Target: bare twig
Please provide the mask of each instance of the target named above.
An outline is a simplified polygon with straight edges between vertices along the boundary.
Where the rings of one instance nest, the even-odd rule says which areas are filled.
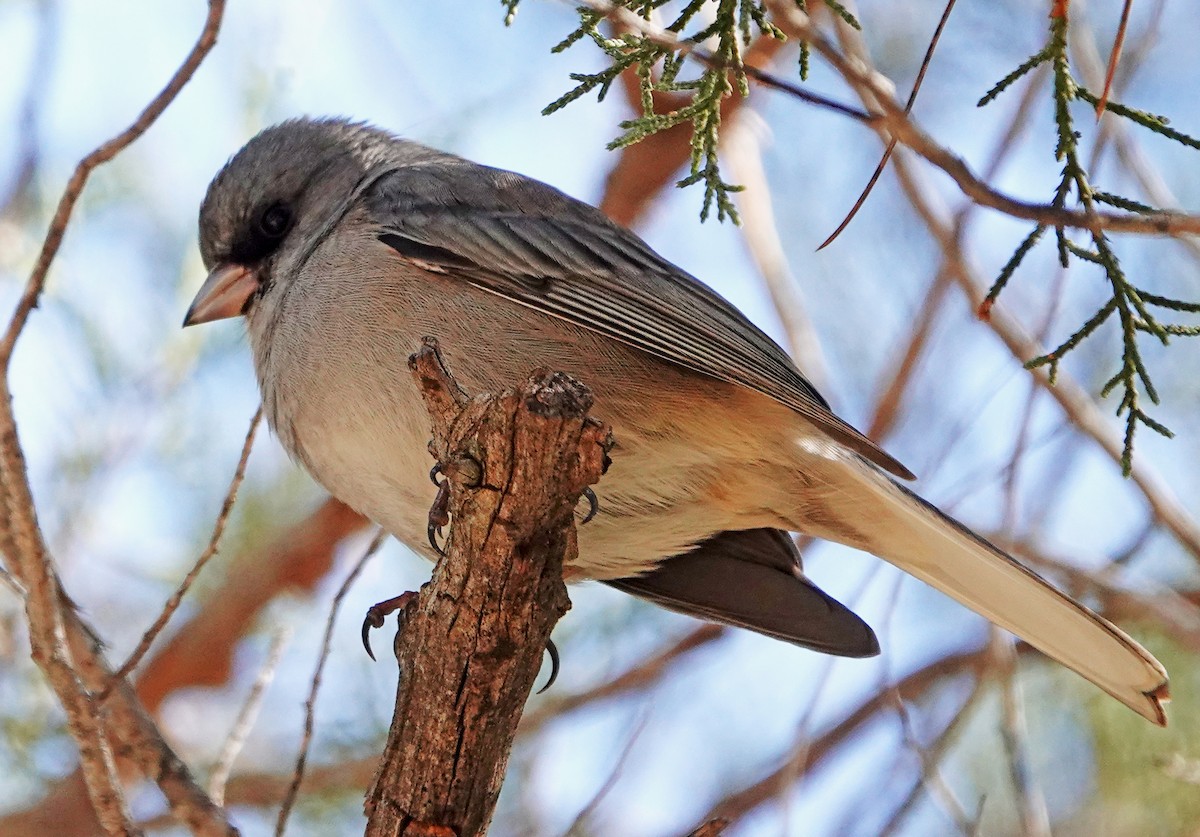
[[[896,146],[897,139],[893,138],[887,144],[879,162],[861,193],[843,219],[834,230],[816,249],[820,251],[833,242],[851,222],[865,202],[884,170]],[[956,0],[947,0],[928,46],[904,109],[906,114],[910,114],[914,105],[944,29],[955,4]]]
[[[82,776],[100,824],[108,833],[136,833],[122,797],[120,778],[107,733],[112,732],[141,768],[150,759],[158,764],[149,774],[159,782],[174,810],[204,833],[226,833],[229,828],[222,815],[195,785],[158,734],[141,713],[132,694],[123,688],[103,716],[92,691],[108,678],[93,635],[83,625],[64,597],[38,522],[13,411],[8,370],[13,348],[44,286],[46,276],[63,237],[73,207],[91,170],[116,155],[152,124],[188,80],[214,42],[224,6],[223,0],[210,0],[209,13],[197,43],[162,92],[128,129],[80,162],[61,199],[38,258],[0,346],[0,485],[3,502],[2,550],[10,562],[9,569],[27,591],[26,608],[34,660],[43,671],[66,711],[68,725],[79,748]]]
[[[977,204],[1017,218],[1031,221],[1049,227],[1077,228],[1095,232],[1102,231],[1171,236],[1200,234],[1200,215],[1167,211],[1145,214],[1075,211],[1051,205],[1019,200],[996,190],[974,174],[964,160],[940,144],[916,125],[892,95],[892,86],[875,70],[861,61],[861,56],[847,57],[823,36],[794,4],[780,0],[770,2],[776,24],[788,35],[806,40],[859,95],[867,106],[881,111],[876,118],[867,122],[888,143],[893,137],[949,176],[964,195]]]
[[[648,708],[641,713],[628,736],[625,744],[604,781],[577,815],[564,833],[564,837],[576,834],[584,834],[588,833],[584,826],[618,781],[626,764],[650,717],[650,712]]]
[[[982,675],[975,679],[970,693],[956,711],[942,730],[929,745],[923,748],[924,757],[930,762],[935,764],[941,761],[954,739],[956,734],[970,717],[979,701],[986,692],[985,685],[988,681]],[[919,798],[922,791],[927,789],[926,774],[922,769],[918,774],[908,794],[879,831],[877,837],[889,837],[897,831]]]
[[[315,708],[322,681],[323,671],[331,651],[333,633],[342,603],[369,560],[382,545],[387,536],[385,530],[379,529],[340,586],[330,605],[317,664],[310,682],[309,694],[305,702],[305,718],[300,746],[291,780],[285,793],[277,818],[275,831],[276,837],[282,837],[286,829],[288,819],[303,781],[315,725]]]
[[[786,776],[801,776],[812,770],[862,727],[879,717],[880,710],[890,705],[897,690],[911,700],[924,694],[947,678],[967,672],[978,678],[988,663],[988,649],[984,648],[947,655],[907,675],[895,683],[875,692],[856,706],[839,721],[814,738],[800,755],[801,766],[792,765],[790,758],[781,765],[766,772],[750,784],[726,796],[713,805],[700,821],[721,817],[735,822],[774,798],[780,783]]]
[[[946,269],[967,296],[973,307],[978,307],[985,295],[984,284],[979,280],[977,272],[954,240],[951,226],[943,209],[935,204],[930,191],[917,183],[916,174],[901,157],[896,159],[895,168],[906,196],[943,250]],[[1041,369],[1030,372],[1041,387],[1056,401],[1078,431],[1093,439],[1119,468],[1124,444],[1090,396],[1067,374],[1061,369],[1053,386],[1047,374]],[[1158,519],[1196,559],[1200,561],[1200,528],[1172,491],[1153,468],[1140,459],[1133,462],[1130,479],[1137,486]],[[985,323],[1001,340],[1019,363],[1043,353],[1042,347],[998,306]]]
[[[746,75],[761,85],[781,91],[799,99],[843,114],[876,130],[886,142],[896,139],[950,177],[963,194],[979,205],[1045,226],[1148,235],[1200,235],[1200,214],[1164,211],[1147,213],[1080,211],[1017,199],[994,188],[974,174],[965,161],[920,128],[894,99],[892,85],[876,72],[841,54],[791,1],[774,0],[770,4],[775,24],[789,36],[809,43],[864,100],[877,113],[867,113],[820,96],[755,68],[745,67]],[[723,66],[714,57],[650,23],[629,10],[602,0],[579,0],[582,4],[662,45],[714,68]]]
[[[1132,0],[1124,0],[1118,28],[1111,51],[1102,89],[1096,105],[1096,117],[1098,121],[1104,114],[1112,88],[1113,82],[1123,49],[1132,4]]]
[[[1048,837],[1050,833],[1049,819],[1044,796],[1034,781],[1031,771],[1025,717],[1023,693],[1016,677],[1016,657],[1013,639],[992,625],[990,630],[992,645],[1000,681],[1001,703],[1000,732],[1008,764],[1010,778],[1017,801],[1022,835],[1029,837]]]
[[[968,837],[977,833],[977,824],[968,816],[954,793],[942,777],[939,765],[944,749],[932,751],[921,745],[913,728],[911,717],[903,698],[898,692],[893,692],[893,703],[899,717],[905,742],[908,747],[918,758],[921,783],[939,803],[960,834]],[[960,713],[971,703],[973,698],[969,697]],[[980,679],[976,683],[975,689],[979,688]]]
[[[165,86],[126,129],[94,150],[80,161],[70,179],[59,202],[37,260],[3,338],[0,342],[0,370],[7,370],[15,344],[44,287],[48,273],[63,239],[75,205],[92,171],[112,159],[146,132],[190,80],[215,43],[225,9],[225,0],[208,0],[208,13],[200,35],[190,52]]]

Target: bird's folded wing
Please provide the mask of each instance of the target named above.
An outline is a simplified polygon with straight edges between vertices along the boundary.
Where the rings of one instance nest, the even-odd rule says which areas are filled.
[[[610,586],[685,614],[744,628],[825,653],[851,657],[864,657],[879,654],[879,645],[872,629],[849,609],[815,586],[801,572],[798,549],[785,531],[769,529],[720,532],[683,555],[668,559],[656,569],[640,576],[603,582]]]
[[[521,176],[451,158],[399,168],[376,180],[364,197],[370,215],[381,228],[379,238],[404,258],[546,314],[559,317],[696,372],[755,389],[787,405],[831,437],[898,477],[913,478],[905,467],[833,413],[780,347],[714,291],[654,253],[637,237],[606,219],[599,211],[541,183]]]

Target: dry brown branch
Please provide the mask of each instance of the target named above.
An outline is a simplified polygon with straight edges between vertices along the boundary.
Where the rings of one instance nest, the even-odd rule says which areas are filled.
[[[719,837],[729,825],[729,821],[722,818],[716,818],[704,823],[689,834],[688,837]]]
[[[124,804],[116,756],[128,757],[159,784],[176,814],[203,833],[222,834],[231,831],[221,811],[213,806],[165,744],[124,682],[102,709],[95,695],[110,677],[94,634],[84,626],[64,596],[39,526],[13,412],[8,370],[15,343],[39,297],[75,205],[90,172],[119,153],[148,128],[186,84],[215,41],[224,6],[223,0],[211,0],[207,18],[196,44],[166,86],[126,130],[88,155],[77,167],[62,196],[39,255],[0,346],[0,487],[3,503],[3,550],[12,574],[27,592],[25,600],[33,658],[45,675],[67,714],[68,726],[79,748],[82,778],[99,824],[110,834],[136,833]]]
[[[985,290],[977,272],[954,239],[951,225],[942,207],[937,206],[930,190],[918,182],[916,173],[902,155],[896,159],[894,167],[907,198],[942,249],[946,269],[966,295],[974,310],[983,301]],[[1064,371],[1060,371],[1053,386],[1043,370],[1035,370],[1030,373],[1059,405],[1077,430],[1094,440],[1119,468],[1122,455],[1122,441],[1105,415],[1081,386]],[[1142,459],[1134,459],[1130,479],[1139,489],[1156,517],[1196,559],[1200,561],[1200,527],[1155,470]],[[1043,353],[1043,348],[1000,306],[996,306],[985,323],[1000,339],[1019,363]]]
[[[921,784],[938,804],[954,825],[958,833],[967,837],[978,833],[977,825],[966,812],[956,795],[943,778],[940,763],[944,750],[933,752],[921,745],[913,728],[911,716],[901,695],[897,692],[892,692],[893,704],[898,714],[905,744],[917,757],[920,767]],[[979,677],[975,683],[972,696],[963,705],[964,710],[980,689],[983,678]]]
[[[833,242],[849,225],[862,207],[886,168],[887,164],[895,149],[897,140],[893,137],[887,144],[879,162],[862,190],[843,219],[829,236],[817,247],[818,252]],[[928,45],[904,108],[906,114],[910,114],[918,96],[947,22],[957,0],[947,0]]]
[[[122,763],[155,782],[164,795],[176,819],[196,834],[214,837],[235,834],[220,808],[215,806],[162,736],[127,682],[118,680],[103,705],[104,728],[111,739],[120,745],[113,750]],[[57,837],[93,834],[97,827],[96,815],[87,805],[83,784],[87,777],[77,774],[61,783],[36,807],[4,818],[1,831],[6,837],[53,834]],[[62,626],[81,684],[92,694],[111,683],[111,670],[103,663],[101,650],[94,634],[72,608],[62,610]]]
[[[574,507],[585,489],[601,477],[612,438],[607,428],[587,416],[593,401],[585,386],[560,373],[536,372],[515,391],[467,400],[443,364],[435,343],[430,339],[409,362],[434,426],[431,448],[448,484],[452,527],[447,552],[407,616],[395,643],[401,673],[392,725],[377,777],[366,801],[369,835],[482,834],[490,821],[522,709],[536,676],[552,627],[569,606],[561,566],[575,557]]]
[[[223,581],[208,594],[200,610],[177,630],[148,661],[137,677],[137,691],[146,706],[153,711],[172,691],[191,686],[217,687],[227,682],[231,672],[233,651],[267,602],[286,590],[311,590],[330,571],[338,544],[370,526],[366,519],[337,500],[328,498],[303,520],[282,531],[266,546],[245,551],[232,560]]]
[[[94,150],[80,161],[62,194],[36,262],[4,336],[0,343],[0,369],[7,370],[15,344],[31,312],[37,305],[49,271],[63,239],[75,205],[92,171],[115,157],[147,131],[190,80],[201,63],[215,44],[225,8],[225,0],[208,0],[208,13],[200,34],[192,49],[165,86],[126,129]]]
[[[650,710],[644,710],[628,736],[626,742],[605,779],[563,833],[564,837],[570,837],[570,835],[591,833],[596,830],[588,824],[596,810],[619,781],[627,763],[650,718]]]
[[[949,749],[958,731],[966,720],[970,718],[975,707],[985,692],[986,678],[980,677],[975,680],[970,693],[933,741],[923,749],[928,762],[936,764],[940,762]],[[920,771],[909,792],[878,833],[878,837],[889,837],[897,831],[927,786],[925,771]]]
[[[1000,682],[1001,709],[999,730],[1008,765],[1009,776],[1017,802],[1021,833],[1027,837],[1050,837],[1049,817],[1044,795],[1032,776],[1025,711],[1024,695],[1016,676],[1017,669],[1014,639],[992,625],[990,632],[996,672]]]
[[[945,268],[967,296],[973,310],[977,310],[984,297],[984,286],[961,247],[954,223],[948,219],[948,213],[903,155],[898,155],[894,168],[907,199],[942,249]],[[1089,395],[1068,374],[1061,372],[1052,386],[1044,369],[1031,371],[1034,378],[1058,403],[1075,427],[1097,443],[1120,466],[1123,447],[1121,440]],[[1169,530],[1194,557],[1200,560],[1200,527],[1157,473],[1142,460],[1134,460],[1130,478],[1142,493],[1158,521]],[[998,306],[986,322],[1020,363],[1045,353],[1042,347]],[[868,56],[858,40],[847,36],[847,41],[857,45],[852,59],[841,59],[835,48],[824,40],[821,49],[838,55],[841,62],[853,64],[856,77],[875,77]],[[874,87],[858,83],[855,88],[869,105],[878,94]],[[785,15],[791,15],[791,9],[783,9]]]
[[[794,4],[773,0],[770,5],[775,23],[789,36],[806,40],[859,95],[866,107],[879,110],[878,116],[869,123],[887,144],[893,137],[950,177],[964,195],[978,205],[993,209],[1015,218],[1027,220],[1050,227],[1076,228],[1096,232],[1100,231],[1173,236],[1200,234],[1200,215],[1167,211],[1143,214],[1079,211],[1016,199],[993,188],[973,173],[963,159],[937,142],[914,122],[894,98],[891,84],[858,54],[852,56],[844,54],[821,34]]]

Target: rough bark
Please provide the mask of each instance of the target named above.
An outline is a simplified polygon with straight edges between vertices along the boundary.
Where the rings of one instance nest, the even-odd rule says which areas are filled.
[[[380,768],[367,798],[368,835],[470,835],[485,833],[497,798],[521,712],[536,677],[552,628],[569,606],[561,566],[577,553],[573,512],[586,487],[597,481],[605,469],[612,436],[606,427],[587,416],[593,398],[584,385],[560,373],[536,371],[518,389],[468,399],[446,370],[433,340],[409,360],[433,422],[431,449],[448,483],[452,529],[445,555],[407,613],[395,643],[400,675],[394,716]]]

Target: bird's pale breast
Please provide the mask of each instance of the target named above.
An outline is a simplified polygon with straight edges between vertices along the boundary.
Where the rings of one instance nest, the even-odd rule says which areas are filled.
[[[788,409],[755,392],[678,368],[570,323],[532,311],[458,279],[412,267],[372,237],[341,236],[325,243],[280,295],[251,316],[250,332],[268,416],[283,445],[332,493],[382,525],[407,544],[428,555],[424,532],[434,489],[427,476],[432,463],[427,450],[429,422],[405,362],[426,335],[437,337],[453,373],[468,392],[493,391],[521,382],[532,369],[545,366],[571,374],[589,386],[597,398],[593,414],[612,425],[616,441],[612,468],[596,488],[601,513],[580,530],[579,574],[600,579],[637,573],[723,529],[784,525],[762,476],[776,467],[780,448],[772,441],[795,432],[798,421]]]

